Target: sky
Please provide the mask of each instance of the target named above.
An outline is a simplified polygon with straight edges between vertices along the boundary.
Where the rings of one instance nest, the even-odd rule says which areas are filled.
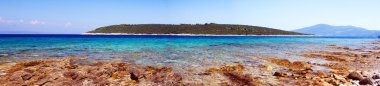
[[[207,23],[211,22],[223,24],[236,24],[260,26],[268,27],[285,30],[292,30],[319,24],[342,25],[348,25],[366,28],[373,30],[380,30],[380,0],[0,0],[0,31],[12,33],[22,32],[29,33],[46,33],[69,34],[76,34],[86,32],[102,26],[118,24],[178,24],[187,23],[185,24]]]

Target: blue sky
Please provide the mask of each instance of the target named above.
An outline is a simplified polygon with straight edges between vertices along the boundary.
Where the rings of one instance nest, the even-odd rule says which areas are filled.
[[[240,24],[262,26],[276,28],[286,30],[292,30],[317,24],[346,25],[356,26],[374,30],[380,30],[380,0],[0,0],[0,31],[20,31],[46,33],[82,33],[96,28],[102,26],[116,24],[139,24],[154,23],[158,24],[203,23],[213,22],[227,24]]]

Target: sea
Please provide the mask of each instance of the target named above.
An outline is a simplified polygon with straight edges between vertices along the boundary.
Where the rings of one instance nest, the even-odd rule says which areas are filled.
[[[137,64],[145,66],[149,65],[162,66],[168,66],[175,67],[179,70],[191,67],[204,67],[219,66],[231,64],[240,64],[249,65],[265,64],[269,63],[252,57],[267,58],[274,58],[287,59],[291,61],[295,61],[300,60],[315,63],[330,63],[327,60],[315,58],[306,58],[299,56],[303,54],[318,51],[338,51],[328,48],[328,46],[342,46],[357,47],[370,46],[373,42],[378,40],[378,38],[370,37],[344,37],[322,36],[192,36],[158,35],[92,35],[70,34],[2,34],[0,37],[0,63],[10,63],[28,60],[48,58],[60,58],[72,56],[85,57],[92,61],[96,60],[107,61],[122,61],[133,62]]]

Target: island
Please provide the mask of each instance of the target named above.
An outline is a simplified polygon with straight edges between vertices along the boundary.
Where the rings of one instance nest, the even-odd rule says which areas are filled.
[[[83,34],[135,34],[154,35],[152,34],[161,35],[303,35],[310,35],[308,34],[299,33],[295,32],[287,31],[276,29],[266,27],[254,26],[246,25],[224,24],[208,23],[204,23],[206,24],[127,24],[113,25],[101,27],[94,30],[88,32]]]

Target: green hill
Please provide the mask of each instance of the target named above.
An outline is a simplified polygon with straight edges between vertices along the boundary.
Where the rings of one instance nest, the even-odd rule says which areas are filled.
[[[138,34],[201,34],[222,35],[307,35],[300,33],[287,31],[275,29],[265,27],[253,26],[243,25],[221,24],[207,23],[205,24],[182,24],[178,25],[170,24],[128,24],[114,25],[102,27],[96,29],[92,31],[86,32],[89,33],[119,33]]]

